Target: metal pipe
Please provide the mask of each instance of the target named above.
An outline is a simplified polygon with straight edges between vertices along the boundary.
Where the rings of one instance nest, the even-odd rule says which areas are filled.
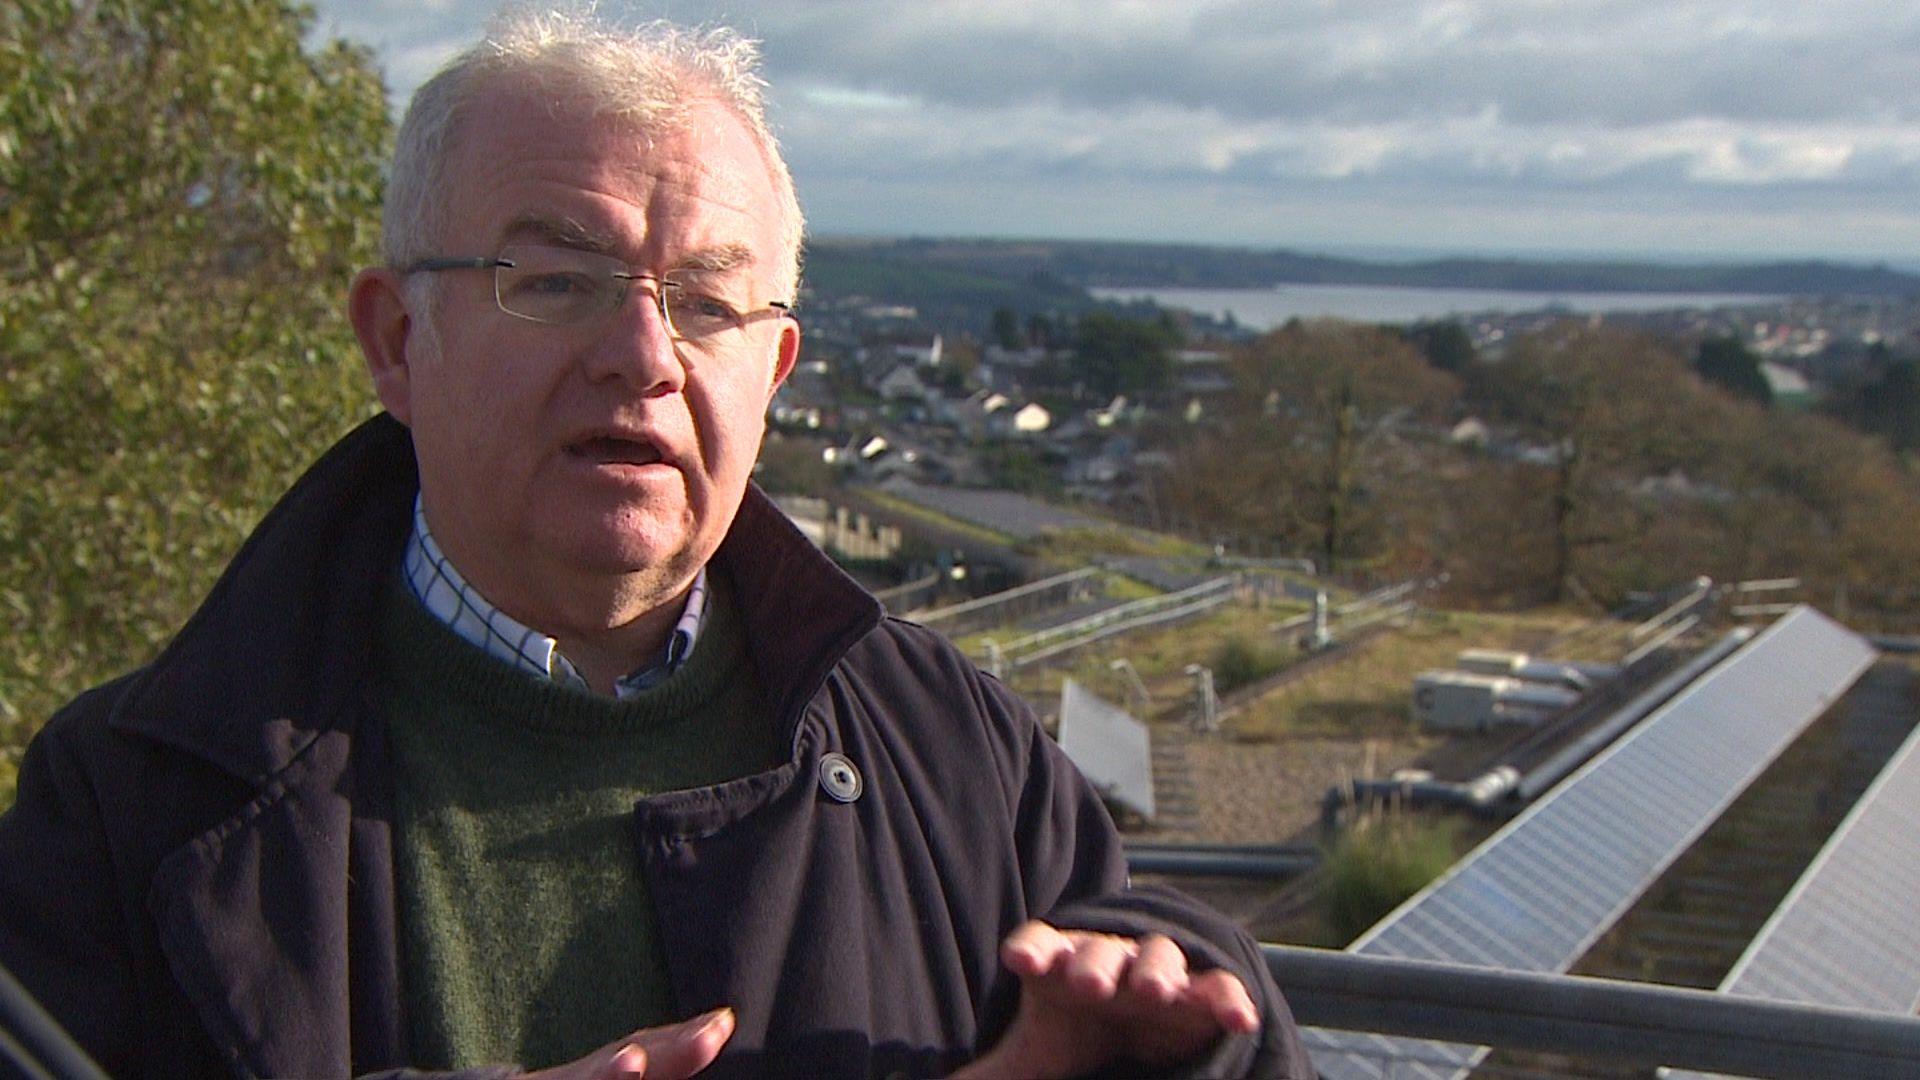
[[[1321,825],[1328,833],[1337,827],[1341,810],[1365,802],[1396,800],[1409,807],[1437,806],[1479,813],[1510,813],[1524,807],[1752,637],[1752,629],[1739,628],[1701,652],[1529,772],[1523,775],[1511,765],[1500,765],[1469,781],[1409,780],[1354,780],[1330,787],[1323,796]]]
[[[1157,610],[1089,631],[1082,636],[1050,645],[1007,661],[1009,669],[1016,670],[1032,664],[1042,662],[1100,640],[1148,626],[1183,618],[1212,609],[1232,600],[1231,592],[1219,592],[1177,607]],[[1144,602],[1136,601],[1130,607]]]
[[[1731,608],[1731,615],[1741,618],[1765,616],[1776,616],[1790,613],[1800,605],[1793,603],[1771,603],[1769,604],[1760,604],[1738,605]]]
[[[1127,844],[1125,851],[1129,872],[1266,879],[1295,877],[1313,870],[1320,862],[1319,849],[1309,846],[1252,846]]]
[[[27,1076],[46,1076],[62,1080],[106,1080],[106,1075],[87,1054],[4,967],[0,967],[0,1074],[18,1073]]]
[[[1699,615],[1690,615],[1667,627],[1653,638],[1645,642],[1627,654],[1622,660],[1622,665],[1629,667],[1693,629],[1700,622]]]
[[[1322,829],[1330,833],[1337,827],[1340,811],[1348,806],[1363,803],[1394,801],[1406,807],[1436,806],[1487,813],[1508,795],[1522,777],[1518,770],[1508,765],[1501,765],[1469,781],[1442,781],[1431,779],[1355,779],[1329,788],[1322,800]]]
[[[930,589],[938,585],[942,579],[939,574],[930,574],[917,579],[875,592],[873,597],[890,610],[894,609],[895,602],[918,591]]]
[[[1344,635],[1385,620],[1407,615],[1416,610],[1418,606],[1416,602],[1408,600],[1399,602],[1389,606],[1377,606],[1358,614],[1340,616],[1338,630]]]
[[[1867,640],[1876,648],[1886,652],[1905,654],[1920,653],[1920,636],[1876,635],[1867,635]]]
[[[1380,605],[1399,598],[1415,590],[1420,584],[1418,579],[1411,579],[1407,581],[1380,588],[1339,606],[1334,609],[1335,615],[1344,617],[1353,612]]]
[[[1221,576],[1180,591],[1136,600],[1103,610],[1057,626],[1034,632],[1009,643],[1004,648],[1010,652],[1028,650],[1058,638],[1071,638],[1135,616],[1141,613],[1176,607],[1200,599],[1219,597],[1236,585],[1236,579]]]
[[[1086,567],[1015,587],[992,594],[920,614],[916,621],[922,625],[926,625],[1016,599],[1056,586],[1104,573],[1100,567]]]
[[[1734,630],[1700,652],[1598,724],[1523,776],[1513,790],[1509,801],[1513,808],[1522,807],[1553,786],[1595,754],[1729,656],[1754,636],[1753,629],[1742,627]]]
[[[1703,576],[1696,579],[1687,593],[1656,615],[1629,630],[1627,638],[1631,641],[1637,641],[1670,620],[1708,597],[1711,591],[1711,580]]]
[[[1920,1076],[1920,1019],[1902,1015],[1737,997],[1713,992],[1586,977],[1510,971],[1266,943],[1263,957],[1299,1022],[1321,1028],[1565,1054],[1643,1067],[1664,1066],[1763,1077],[1843,1076],[1861,1078]]]

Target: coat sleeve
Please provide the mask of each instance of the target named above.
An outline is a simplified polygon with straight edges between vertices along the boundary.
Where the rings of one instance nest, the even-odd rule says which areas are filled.
[[[98,804],[78,756],[57,728],[64,720],[58,717],[29,744],[21,766],[15,803],[0,819],[0,961],[30,995],[101,1065],[115,1075],[137,1070],[126,1052],[129,1038],[137,1032],[137,989],[124,917],[112,885],[115,875]],[[90,694],[66,710],[65,722],[78,724],[100,699]]]
[[[115,843],[102,796],[129,779],[122,770],[101,768],[89,745],[99,737],[119,683],[89,692],[56,715],[30,743],[21,765],[15,804],[0,816],[0,964],[109,1076],[124,1077],[214,1074],[227,1071],[229,1063],[174,984],[141,907],[148,858]],[[522,1072],[516,1065],[498,1065],[455,1072],[392,1071],[371,1075],[382,1080],[496,1080]],[[153,817],[169,816],[157,807]]]
[[[1210,1052],[1177,1074],[1196,1077],[1311,1077],[1315,1075],[1286,1002],[1269,973],[1257,943],[1237,923],[1171,888],[1131,888],[1119,835],[1096,791],[1040,726],[1025,704],[995,680],[983,676],[992,707],[1003,710],[1024,744],[1012,758],[1019,768],[1009,779],[1017,784],[1015,830],[1029,912],[1057,927],[1140,937],[1159,932],[1178,943],[1196,970],[1223,968],[1241,978],[1259,1012],[1262,1026],[1256,1034],[1223,1037]],[[981,1046],[992,1046],[1012,1016],[1010,1000],[997,1001]]]

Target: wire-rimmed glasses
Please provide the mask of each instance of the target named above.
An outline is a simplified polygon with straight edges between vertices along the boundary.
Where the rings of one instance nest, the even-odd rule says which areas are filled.
[[[497,256],[424,258],[406,267],[405,273],[476,269],[493,269],[496,303],[509,315],[539,323],[558,325],[578,324],[612,313],[623,303],[634,281],[653,282],[652,297],[672,339],[709,352],[724,352],[745,343],[747,326],[765,318],[791,316],[791,304],[777,301],[745,312],[713,291],[700,288],[693,275],[666,277],[637,273],[621,260],[585,250],[537,245],[507,245]]]

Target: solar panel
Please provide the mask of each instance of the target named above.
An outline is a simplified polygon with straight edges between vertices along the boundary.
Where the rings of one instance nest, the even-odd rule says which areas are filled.
[[[1103,795],[1151,820],[1155,814],[1150,738],[1147,727],[1120,708],[1108,703],[1070,678],[1063,681],[1058,741],[1063,751]]]
[[[902,480],[886,485],[885,490],[920,505],[968,522],[980,525],[1019,539],[1032,539],[1049,530],[1098,528],[1108,524],[1092,517],[1045,503],[1010,491],[928,486]]]
[[[1791,612],[1693,683],[1476,849],[1452,870],[1349,946],[1351,951],[1547,973],[1565,972],[1788,745],[1857,679],[1876,654],[1867,642],[1807,606]],[[1316,1033],[1317,1062],[1324,1077],[1444,1077],[1462,1074],[1485,1056],[1485,1048],[1345,1032]]]
[[[1914,856],[1914,839],[1920,835],[1920,730],[1916,728],[1862,796],[1719,987],[1723,993],[1908,1014],[1920,1006],[1920,860]]]

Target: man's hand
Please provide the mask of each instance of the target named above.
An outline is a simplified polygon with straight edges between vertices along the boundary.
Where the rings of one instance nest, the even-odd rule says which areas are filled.
[[[1034,920],[1015,930],[1001,945],[1001,960],[1021,981],[1021,998],[1015,1018],[999,1044],[954,1075],[954,1080],[1074,1077],[1122,1060],[1149,1067],[1173,1066],[1204,1051],[1222,1034],[1258,1031],[1258,1014],[1241,980],[1222,970],[1193,974],[1180,948],[1161,934],[1135,939],[1084,931],[1064,931]]]
[[[720,1008],[674,1025],[638,1030],[572,1062],[526,1075],[529,1080],[681,1080],[695,1075],[712,1063],[735,1030],[735,1017],[731,1008]]]

